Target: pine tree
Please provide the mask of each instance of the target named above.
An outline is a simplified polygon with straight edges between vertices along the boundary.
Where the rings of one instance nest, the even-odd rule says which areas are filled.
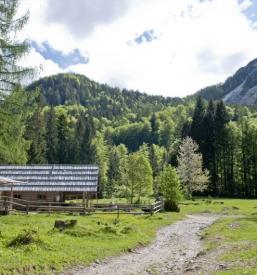
[[[210,172],[210,182],[209,191],[213,192],[214,196],[216,192],[217,173],[216,166],[216,150],[215,143],[216,145],[215,136],[215,131],[216,111],[216,107],[213,101],[211,99],[208,104],[207,110],[203,122],[203,134],[204,138],[202,151],[203,155],[203,159],[204,167],[208,169]]]
[[[219,195],[220,189],[226,189],[227,183],[228,185],[227,178],[227,174],[226,159],[228,146],[227,145],[228,133],[226,128],[229,121],[229,116],[227,112],[226,107],[223,102],[224,101],[221,101],[217,103],[214,128],[215,134],[215,143],[216,165],[216,178],[214,187],[214,191],[213,189],[215,195]]]
[[[71,163],[69,157],[71,152],[70,151],[70,136],[68,124],[66,117],[64,114],[62,114],[58,117],[57,122],[58,142],[57,155],[58,163],[63,164]]]
[[[80,157],[81,163],[87,164],[92,163],[93,157],[94,159],[92,148],[92,141],[95,136],[96,132],[93,120],[91,116],[86,116],[83,121],[84,125],[84,129],[82,129],[83,132],[81,133],[82,137],[80,141]]]
[[[17,65],[17,61],[21,59],[28,51],[28,44],[24,41],[25,42],[20,42],[16,39],[18,31],[22,29],[27,22],[28,18],[28,13],[23,16],[19,18],[15,18],[17,12],[18,6],[18,0],[1,0],[0,3],[0,91],[1,97],[6,95],[6,92],[11,92],[16,85],[20,83],[22,79],[30,73],[32,73],[32,70]]]
[[[206,110],[204,102],[202,97],[198,96],[193,116],[191,127],[191,132],[190,136],[193,137],[191,138],[197,142],[200,148],[200,151],[202,151],[203,143],[203,123],[205,116],[205,112]]]
[[[157,118],[155,113],[153,113],[150,120],[151,128],[151,144],[158,144],[158,132],[159,128]]]
[[[1,113],[0,122],[0,163],[19,164],[25,164],[27,161],[27,152],[30,146],[30,142],[25,139],[25,135],[26,129],[25,125],[30,109],[26,106],[27,98],[27,93],[17,88],[1,103],[1,111],[5,114],[8,119],[3,119],[3,115]],[[12,104],[15,102],[16,104]]]
[[[57,124],[57,120],[54,107],[52,105],[50,109],[47,113],[46,116],[46,129],[45,133],[46,149],[46,158],[48,163],[53,164],[58,162],[57,154],[58,146],[58,139]]]
[[[27,139],[32,141],[31,142],[30,147],[28,151],[28,162],[31,164],[42,164],[46,163],[46,154],[45,133],[45,126],[43,117],[42,112],[42,97],[39,91],[37,91],[36,104],[35,110],[32,116],[29,120],[27,124],[28,126],[27,133]]]

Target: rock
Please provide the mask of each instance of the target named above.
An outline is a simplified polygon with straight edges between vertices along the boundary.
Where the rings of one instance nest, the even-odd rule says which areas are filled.
[[[63,230],[67,228],[71,228],[75,226],[77,224],[77,220],[71,219],[73,220],[56,220],[54,226],[54,228],[56,228],[60,230]]]
[[[227,269],[227,265],[223,264],[219,264],[217,268],[218,270],[222,270]]]

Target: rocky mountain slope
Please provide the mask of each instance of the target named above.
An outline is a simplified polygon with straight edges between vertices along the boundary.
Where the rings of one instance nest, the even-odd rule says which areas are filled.
[[[203,89],[194,94],[193,97],[200,95],[208,100],[211,99],[218,100],[223,99],[226,103],[230,104],[253,105],[257,104],[257,59],[255,59],[244,67],[240,68],[234,75],[230,77],[222,84],[210,86]]]

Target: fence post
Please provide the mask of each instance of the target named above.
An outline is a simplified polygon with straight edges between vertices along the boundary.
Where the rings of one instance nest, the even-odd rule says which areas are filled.
[[[26,208],[26,213],[28,216],[29,212],[29,203],[27,203]]]
[[[48,211],[50,215],[51,212],[51,203],[49,203],[48,206]]]

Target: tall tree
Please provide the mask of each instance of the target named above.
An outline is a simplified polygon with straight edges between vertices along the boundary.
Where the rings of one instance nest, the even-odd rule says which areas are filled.
[[[201,151],[203,144],[203,123],[205,116],[205,110],[206,112],[205,104],[203,98],[199,96],[197,99],[197,100],[193,116],[192,120],[191,129],[191,135],[192,139],[196,141],[198,144]]]
[[[57,153],[58,163],[63,164],[70,163],[70,158],[69,160],[70,154],[70,144],[71,146],[70,139],[70,131],[67,119],[65,115],[63,114],[61,114],[57,119],[57,124],[58,140],[58,144]]]
[[[17,88],[1,103],[0,122],[0,163],[19,164],[25,164],[27,161],[27,151],[30,146],[30,142],[25,139],[25,134],[26,130],[25,123],[27,119],[28,113],[31,109],[26,106],[27,94],[23,91]],[[5,114],[4,119],[1,112]],[[15,102],[20,104],[12,104]]]
[[[45,126],[43,117],[42,112],[42,99],[41,95],[39,91],[37,91],[36,104],[35,109],[32,115],[27,124],[28,124],[28,128],[26,133],[27,135],[27,139],[32,141],[31,142],[30,147],[28,153],[28,162],[31,164],[42,164],[46,162],[46,154],[45,133]]]
[[[210,172],[210,184],[209,189],[214,195],[216,192],[217,172],[216,165],[217,167],[216,152],[216,148],[215,131],[216,111],[216,107],[213,101],[211,99],[208,104],[207,110],[203,122],[203,137],[204,137],[202,150],[204,167],[208,169]]]
[[[111,191],[109,190],[108,189],[108,179],[109,159],[109,154],[108,156],[109,149],[107,144],[104,138],[104,134],[100,132],[97,132],[96,135],[92,141],[93,159],[93,163],[98,165],[100,170],[99,179],[99,195],[102,196],[109,196]]]
[[[157,118],[155,113],[153,113],[150,120],[151,128],[151,136],[150,141],[151,139],[151,144],[158,144],[158,132],[159,128]]]
[[[32,71],[30,69],[21,67],[17,63],[28,51],[28,45],[25,41],[21,42],[17,40],[17,34],[24,26],[28,20],[28,12],[23,16],[19,18],[15,18],[17,12],[18,6],[18,0],[1,0],[0,3],[0,90],[1,98],[6,95],[6,92],[11,92],[16,85],[21,83],[19,82]]]
[[[58,162],[57,154],[58,148],[58,137],[57,124],[57,120],[54,107],[52,105],[46,115],[46,124],[45,128],[46,128],[45,134],[46,150],[46,158],[48,163],[53,164]]]

